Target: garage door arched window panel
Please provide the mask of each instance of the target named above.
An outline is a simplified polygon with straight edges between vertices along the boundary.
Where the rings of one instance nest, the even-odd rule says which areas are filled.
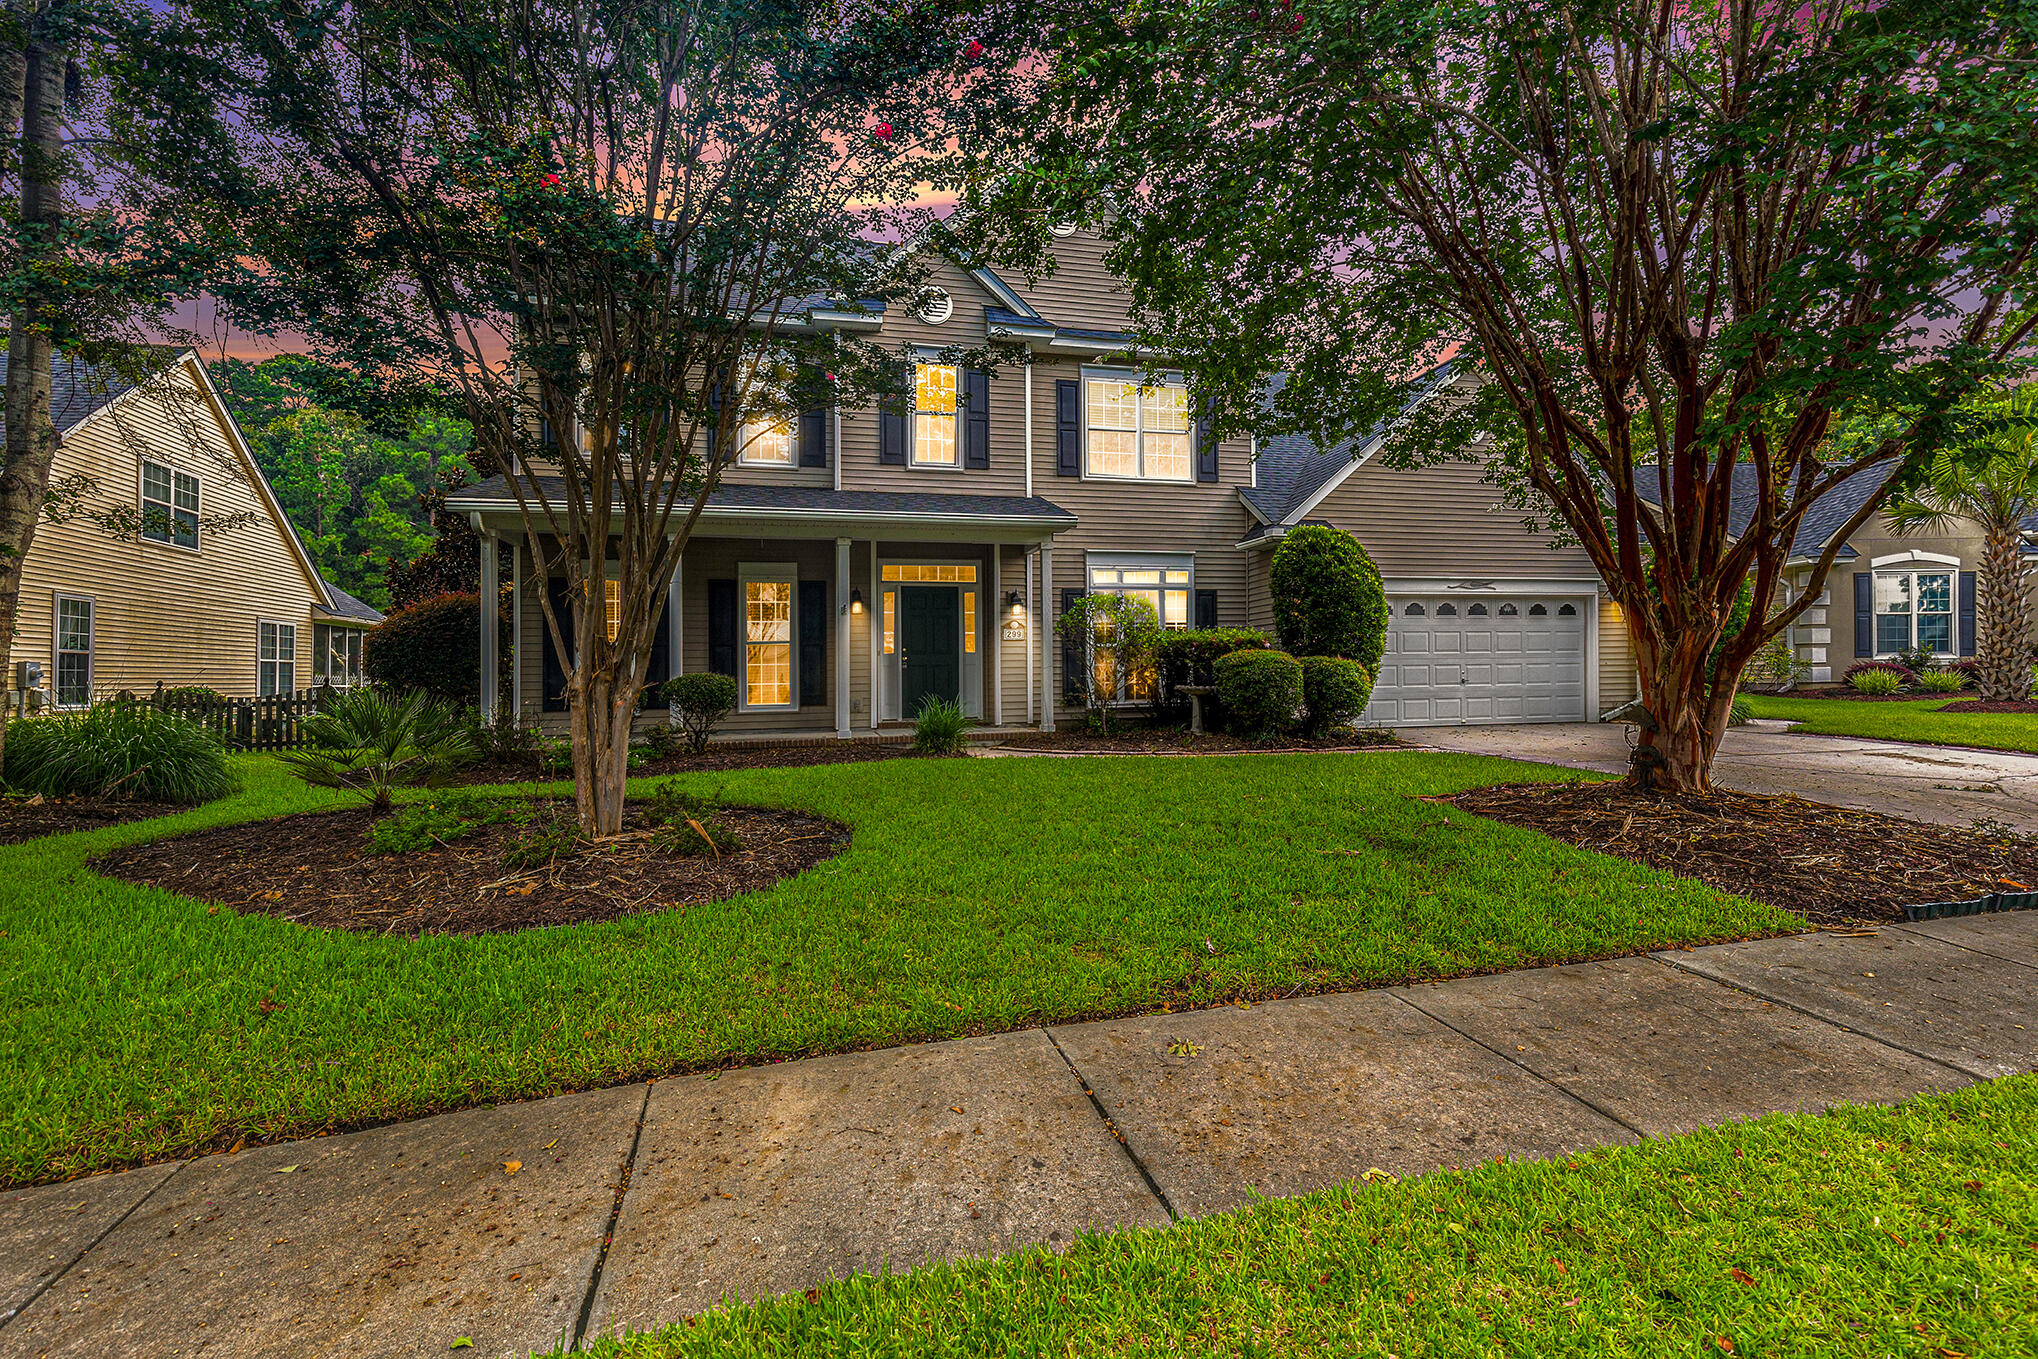
[[[1440,617],[1454,617],[1458,614],[1455,606],[1447,601],[1437,605],[1436,614]]]
[[[1488,615],[1487,607],[1482,603],[1475,603],[1469,606],[1467,612],[1468,616],[1483,617]]]
[[[1518,616],[1518,608],[1512,603],[1502,603],[1499,607],[1497,611],[1498,616],[1505,617],[1514,617]]]
[[[1874,580],[1874,633],[1876,654],[1883,657],[1914,648],[1941,655],[1953,654],[1954,570],[1877,571]]]
[[[1575,606],[1569,603],[1560,606],[1558,612],[1558,616],[1563,617],[1573,617],[1577,615],[1577,610]]]
[[[1541,603],[1532,603],[1529,609],[1529,616],[1534,617],[1542,617],[1547,616],[1548,611],[1546,606]]]
[[[1405,607],[1404,614],[1408,616],[1426,616],[1426,608],[1421,602],[1411,601]]]

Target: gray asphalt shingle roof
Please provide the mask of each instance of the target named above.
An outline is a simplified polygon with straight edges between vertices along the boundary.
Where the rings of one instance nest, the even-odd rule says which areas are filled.
[[[1895,471],[1894,467],[1880,476],[1871,471],[1850,478],[1818,498],[1806,512],[1790,550],[1793,557],[1816,555]],[[1745,531],[1756,509],[1758,468],[1749,463],[1735,465],[1733,498],[1728,511],[1728,531],[1736,537]],[[1653,464],[1635,468],[1636,493],[1654,505],[1655,473]],[[1860,555],[1851,546],[1843,546],[1837,559],[1850,560]]]
[[[94,366],[58,355],[52,362],[51,419],[59,435],[66,433],[88,417],[134,389],[132,384],[110,369]],[[0,384],[4,384],[8,367],[8,354],[0,347]]]
[[[328,611],[336,616],[373,623],[383,621],[384,614],[328,581],[321,580],[331,600]]]
[[[1255,511],[1271,522],[1279,522],[1303,504],[1353,463],[1373,440],[1387,431],[1399,415],[1381,420],[1361,437],[1343,439],[1326,448],[1306,434],[1283,434],[1260,441],[1254,486],[1239,489]],[[1447,362],[1434,369],[1403,406],[1404,414],[1427,399],[1449,381],[1452,365]],[[1268,410],[1286,385],[1289,376],[1283,372],[1270,379],[1263,400]]]
[[[1064,519],[1073,525],[1076,516],[1042,497],[994,496],[911,492],[837,491],[829,488],[722,483],[707,500],[708,511],[808,512],[902,517],[925,516],[992,519]],[[498,476],[448,494],[448,504],[459,508],[514,502],[506,477]],[[540,491],[552,504],[562,504],[566,485],[561,477],[540,477],[535,480]]]

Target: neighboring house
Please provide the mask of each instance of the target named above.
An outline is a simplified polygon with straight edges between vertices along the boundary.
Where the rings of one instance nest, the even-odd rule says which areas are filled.
[[[24,568],[6,681],[10,712],[22,705],[25,662],[40,668],[41,702],[68,709],[117,692],[149,693],[157,686],[202,685],[231,696],[261,695],[359,679],[360,635],[382,615],[324,581],[287,520],[196,354],[183,353],[145,385],[136,388],[110,371],[58,358],[54,367],[52,414],[58,437],[52,485],[91,483],[79,501],[96,512],[131,507],[136,531],[119,535],[83,517],[39,524]]]
[[[812,306],[796,324],[839,328],[924,352],[909,411],[818,410],[778,432],[756,432],[707,505],[669,593],[650,667],[653,682],[680,671],[720,671],[738,680],[739,707],[725,731],[851,735],[910,719],[926,696],[950,697],[987,724],[1051,726],[1079,712],[1080,657],[1063,653],[1053,622],[1083,592],[1138,592],[1150,599],[1167,627],[1269,625],[1267,561],[1285,529],[1310,518],[1352,530],[1379,561],[1395,609],[1389,652],[1368,718],[1395,724],[1587,719],[1633,695],[1624,634],[1582,553],[1528,532],[1474,463],[1395,472],[1370,461],[1378,443],[1319,451],[1300,441],[1270,441],[1256,466],[1252,440],[1206,438],[1179,379],[1141,388],[1142,365],[1129,359],[1127,296],[1102,263],[1104,242],[1080,231],[1056,238],[1057,273],[1033,285],[942,259],[931,262],[944,297],[918,314]],[[537,581],[512,493],[500,477],[453,493],[447,503],[516,549],[512,693],[518,710],[563,724],[565,668],[543,624],[536,591],[564,600],[564,580]],[[985,373],[935,364],[937,348],[989,344],[1032,358]],[[493,588],[494,552],[483,553],[484,593]]]

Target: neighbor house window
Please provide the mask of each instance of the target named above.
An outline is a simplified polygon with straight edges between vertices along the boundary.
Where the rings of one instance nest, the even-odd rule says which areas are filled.
[[[1915,648],[1938,654],[1954,653],[1953,609],[1955,572],[1951,570],[1877,571],[1874,582],[1875,650],[1880,656]]]
[[[295,625],[289,623],[259,622],[258,693],[263,696],[292,693],[295,689]]]
[[[1085,381],[1086,428],[1085,475],[1097,477],[1189,482],[1194,478],[1187,387],[1175,383],[1147,386],[1130,377],[1086,376]]]
[[[912,434],[912,460],[916,465],[952,467],[957,466],[957,408],[958,370],[954,365],[916,364]]]
[[[58,595],[55,601],[54,693],[57,705],[65,707],[81,707],[90,705],[92,693],[93,602],[83,597]]]
[[[788,708],[795,705],[793,656],[795,577],[791,568],[756,567],[743,570],[741,582],[744,615],[743,694],[744,708]]]
[[[335,687],[347,687],[362,681],[361,650],[364,633],[362,629],[320,624],[314,624],[313,679]]]
[[[148,539],[193,548],[198,546],[199,484],[197,477],[145,460],[142,464],[142,535]]]
[[[1090,593],[1137,596],[1147,601],[1164,628],[1176,630],[1188,628],[1193,594],[1193,556],[1185,554],[1163,558],[1088,559]],[[1095,680],[1100,688],[1119,694],[1121,698],[1142,701],[1152,698],[1153,675],[1133,675],[1128,681],[1114,675],[1111,655],[1100,646],[1097,655]],[[1099,643],[1107,639],[1100,630]],[[1109,625],[1100,621],[1100,629]]]

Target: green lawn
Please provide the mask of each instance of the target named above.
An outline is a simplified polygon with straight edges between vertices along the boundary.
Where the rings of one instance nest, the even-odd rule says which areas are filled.
[[[1744,694],[1755,717],[1789,719],[1808,732],[1927,743],[1961,745],[2038,753],[2038,714],[1941,713],[1936,710],[1962,696],[1944,696],[1905,702],[1860,702],[1843,700],[1794,698]]]
[[[845,854],[770,891],[678,912],[504,936],[397,939],[318,931],[98,877],[83,866],[96,853],[168,832],[335,804],[264,759],[245,761],[246,793],[177,817],[0,849],[0,1183],[32,1182],[215,1146],[244,1134],[286,1136],[673,1071],[1023,1026],[1053,1020],[1513,967],[1789,929],[1797,918],[1687,881],[1414,799],[1498,781],[1580,777],[1562,770],[1478,758],[1406,752],[1193,759],[897,761],[695,777],[690,786],[745,801],[801,806],[852,824],[856,839]]]
[[[824,1287],[812,1303],[799,1294],[699,1316],[689,1324],[596,1347],[596,1353],[642,1359],[849,1356],[1357,1355],[1449,1359],[1465,1356],[1906,1356],[2031,1356],[2038,1344],[2038,1078],[2019,1077],[1897,1107],[1767,1119],[1550,1162],[1493,1164],[1402,1183],[1365,1183],[1169,1228],[1083,1237],[1061,1258],[1037,1249],[995,1261],[939,1266],[881,1279],[865,1275]]]

